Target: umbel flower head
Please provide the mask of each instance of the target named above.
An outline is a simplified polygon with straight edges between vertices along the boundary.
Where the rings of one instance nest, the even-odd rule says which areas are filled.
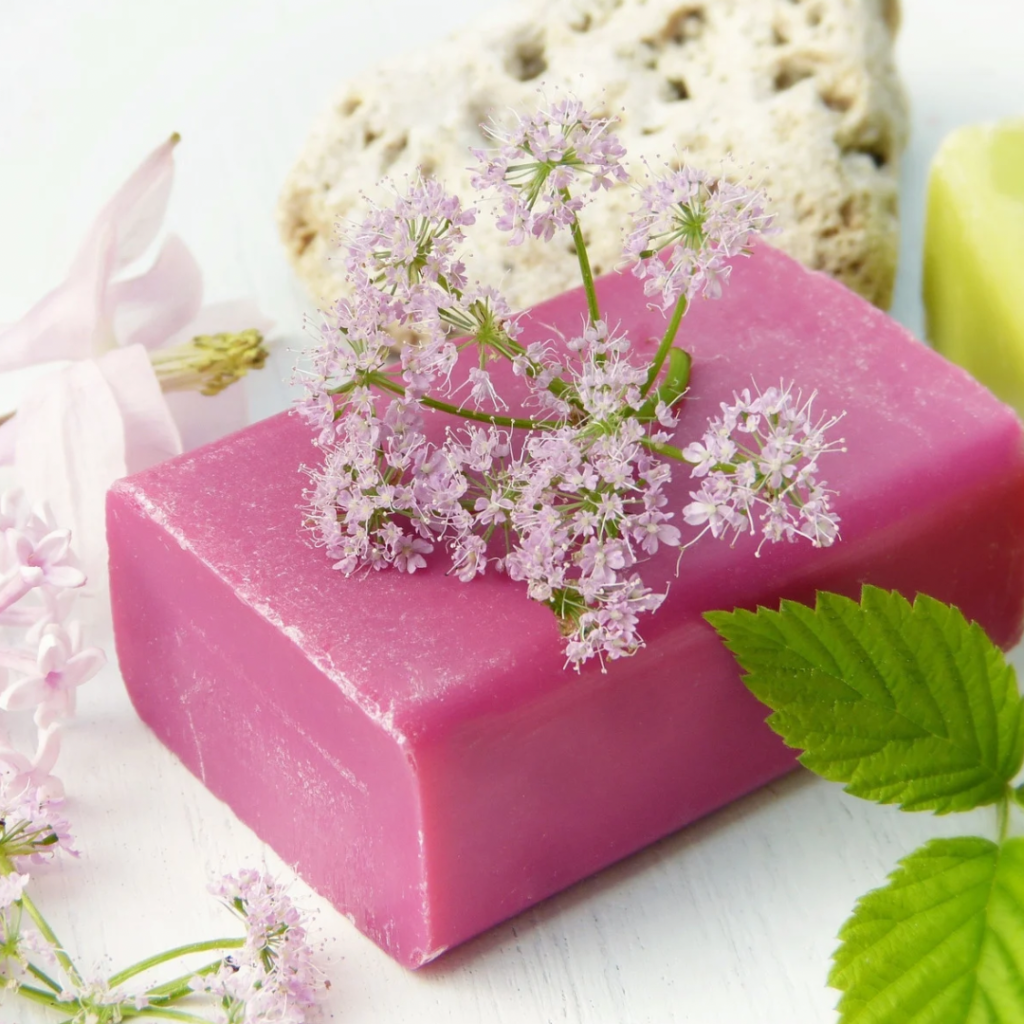
[[[770,228],[774,216],[766,211],[767,198],[763,192],[712,176],[699,168],[686,166],[652,178],[640,191],[640,206],[625,244],[624,255],[635,260],[632,273],[645,279],[645,294],[660,297],[662,308],[669,309],[682,297],[689,299],[700,293],[717,298],[730,272],[729,260],[748,251],[750,245]]]
[[[486,130],[499,145],[496,151],[474,150],[473,154],[483,162],[472,183],[478,189],[494,188],[503,206],[497,226],[512,233],[510,244],[520,244],[528,234],[550,240],[557,229],[573,227],[587,199],[573,188],[583,182],[591,193],[629,179],[622,162],[626,150],[610,129],[610,121],[593,116],[576,98],[567,97],[529,116],[515,116],[511,127],[488,126]]]
[[[482,153],[474,185],[499,197],[498,227],[510,232],[512,245],[529,234],[549,239],[563,227],[572,233],[586,298],[579,331],[567,338],[554,334],[523,344],[520,324],[496,289],[469,280],[462,248],[477,214],[434,182],[413,182],[386,210],[374,209],[363,224],[350,230],[347,263],[351,293],[327,318],[301,410],[317,431],[324,462],[311,473],[307,519],[335,568],[345,573],[390,568],[413,574],[447,550],[451,573],[466,584],[492,570],[522,583],[529,598],[546,604],[560,620],[569,665],[627,657],[643,645],[638,622],[665,599],[643,579],[644,563],[663,548],[682,550],[707,533],[717,537],[759,529],[764,543],[802,538],[823,547],[839,536],[831,493],[818,476],[818,459],[838,446],[824,436],[835,420],[811,421],[810,407],[785,387],[742,397],[709,424],[702,440],[679,446],[673,440],[689,378],[690,359],[673,341],[691,297],[719,295],[734,257],[745,254],[770,220],[762,193],[691,169],[669,170],[642,189],[627,248],[647,291],[673,312],[652,360],[636,361],[633,340],[602,316],[578,217],[589,194],[625,179],[624,151],[607,120],[596,118],[575,99],[564,99],[493,134],[500,148]],[[702,483],[685,508],[671,508],[672,462],[687,464]],[[390,332],[410,328],[422,341],[392,360]],[[425,409],[452,415],[442,437],[425,429]],[[502,393],[508,380],[517,381],[517,396]]]

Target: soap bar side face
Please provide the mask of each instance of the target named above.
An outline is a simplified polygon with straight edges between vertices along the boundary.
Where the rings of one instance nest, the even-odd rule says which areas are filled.
[[[420,962],[429,943],[422,909],[421,818],[417,788],[405,747],[351,702],[340,698],[335,684],[309,661],[298,633],[260,617],[152,516],[129,484],[122,484],[107,500],[117,657],[137,713],[186,766],[321,893],[349,914],[359,929],[400,959]]]

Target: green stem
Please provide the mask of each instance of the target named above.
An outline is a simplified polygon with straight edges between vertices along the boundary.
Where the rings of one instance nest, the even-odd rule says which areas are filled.
[[[33,964],[30,963],[26,965],[26,970],[39,980],[45,984],[55,992],[60,993],[63,988],[52,979],[44,972]]]
[[[54,995],[29,985],[20,985],[17,990],[17,994],[31,1001],[52,1008],[58,1009],[67,1006],[67,1004],[58,1002]]]
[[[490,414],[468,409],[428,397],[423,397],[418,400],[421,405],[435,410],[475,421],[501,426],[530,430],[554,429],[560,426],[560,422],[549,420],[536,420]],[[397,395],[405,396],[405,389],[383,375],[374,375],[373,382],[383,389]]]
[[[645,436],[640,438],[640,443],[649,449],[669,458],[691,464],[680,449],[678,447],[664,443],[656,442]]]
[[[579,224],[578,219],[574,217],[571,230],[573,240],[576,251],[583,283],[586,295],[589,315],[591,323],[595,323],[600,320],[600,314],[594,279],[586,247]],[[564,197],[568,200],[569,196],[568,190],[563,190]]]
[[[172,1002],[188,994],[192,991],[190,983],[193,978],[209,974],[219,968],[223,961],[219,959],[207,964],[199,969],[177,977],[147,990],[146,995],[151,1001],[159,1000],[163,1003]]]
[[[173,1020],[190,1024],[210,1024],[209,1018],[201,1017],[191,1013],[184,1011],[160,1007],[149,1007],[138,1010],[124,1007],[121,1012],[124,1020],[141,1018]]]
[[[684,294],[677,302],[671,319],[651,365],[644,385],[641,390],[641,396],[646,397],[655,382],[674,341],[683,316],[687,308],[687,299]]]
[[[52,929],[43,917],[27,893],[23,893],[19,901],[23,909],[29,916],[44,939],[53,947],[56,958],[72,983],[76,987],[82,987],[82,979]],[[9,874],[14,872],[14,865],[6,854],[0,854],[0,874]]]
[[[229,938],[203,941],[180,946],[162,953],[151,956],[111,976],[108,980],[108,984],[112,987],[153,967],[192,953],[224,949],[236,949],[244,947],[244,939],[238,938]]]
[[[1007,794],[997,803],[997,818],[999,838],[999,842],[1004,843],[1008,836],[1010,821],[1010,803],[1009,794]]]

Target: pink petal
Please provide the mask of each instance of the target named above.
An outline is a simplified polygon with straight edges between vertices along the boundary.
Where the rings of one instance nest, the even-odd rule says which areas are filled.
[[[111,286],[109,300],[113,315],[115,336],[122,347],[138,343],[149,349],[159,347],[197,317],[202,300],[202,276],[196,261],[183,242],[176,236],[168,236],[153,266],[143,274]]]
[[[0,333],[0,372],[17,369],[33,363],[84,358],[91,354],[97,332],[97,325],[101,322],[107,267],[101,260],[89,265],[83,264],[64,282],[45,296],[19,321]]]
[[[61,728],[55,724],[42,730],[39,734],[34,766],[35,772],[47,778],[55,765],[61,748]]]
[[[23,533],[18,530],[11,529],[6,532],[6,539],[10,552],[19,564],[26,565],[36,549],[31,540]]]
[[[175,134],[150,154],[101,210],[77,256],[71,274],[81,270],[81,264],[94,260],[99,247],[109,246],[111,252],[110,271],[112,275],[143,255],[153,242],[163,221],[173,182],[173,151],[179,139]]]
[[[106,547],[104,517],[104,494],[112,482],[126,474],[125,420],[114,392],[96,362],[88,360],[70,365],[38,382],[26,395],[16,416],[19,421],[14,466],[20,482],[33,501],[48,503],[57,521],[71,529],[73,547],[88,576],[100,572],[97,582],[105,575]]]
[[[94,223],[74,260],[67,279],[42,298],[20,321],[0,331],[0,372],[33,363],[86,358],[115,344],[112,316],[111,279],[119,270],[142,255],[152,243],[163,220],[173,179],[173,148],[177,140],[174,136],[151,154],[105,206]]]
[[[97,364],[119,406],[123,421],[125,462],[128,474],[140,471],[178,454],[183,450],[181,437],[151,364],[146,350],[139,344],[105,354]]]
[[[68,648],[58,633],[57,635],[51,632],[44,636],[40,643],[37,658],[38,671],[41,676],[47,676],[54,671],[61,672],[68,661],[69,653]]]
[[[73,589],[82,586],[86,581],[86,575],[82,570],[69,565],[50,568],[46,573],[46,582],[51,586],[64,589]]]
[[[48,689],[43,678],[37,676],[18,681],[10,685],[0,698],[0,707],[6,710],[13,711],[25,710],[36,706],[45,700],[48,695]]]
[[[81,685],[90,679],[106,665],[106,658],[104,653],[101,649],[94,647],[84,649],[69,659],[65,667],[61,684],[61,689],[68,689]]]
[[[61,561],[67,555],[70,544],[70,535],[68,530],[57,530],[48,534],[40,541],[35,546],[33,557],[36,562],[48,563]]]
[[[31,768],[31,763],[28,757],[15,749],[6,745],[0,746],[0,760],[7,764],[20,774],[27,772]]]

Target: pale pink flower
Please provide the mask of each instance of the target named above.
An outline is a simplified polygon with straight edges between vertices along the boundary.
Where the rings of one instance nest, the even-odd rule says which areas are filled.
[[[70,717],[74,713],[76,688],[94,676],[105,664],[105,654],[97,647],[82,648],[78,629],[65,630],[63,627],[51,624],[44,629],[40,639],[34,669],[19,680],[9,685],[0,697],[0,706],[5,710],[15,711],[35,707],[37,726],[44,728],[57,719]]]
[[[5,909],[13,903],[20,899],[27,884],[30,880],[31,875],[15,873],[0,876],[0,910]]]
[[[732,530],[734,537],[760,525],[761,544],[804,537],[817,547],[830,546],[838,537],[839,518],[829,505],[832,493],[817,478],[819,456],[842,449],[843,440],[829,441],[825,433],[839,422],[840,417],[812,419],[813,394],[806,403],[788,387],[780,387],[752,396],[747,388],[730,404],[722,403],[722,415],[711,420],[702,440],[686,446],[682,456],[692,465],[691,477],[704,478],[700,490],[691,493],[692,502],[683,509],[684,522],[718,538]]]
[[[696,168],[685,166],[656,175],[640,190],[640,206],[633,216],[633,228],[624,245],[624,255],[637,260],[632,273],[645,280],[645,294],[658,297],[666,310],[682,298],[691,299],[698,294],[718,298],[730,271],[729,259],[747,253],[751,243],[770,229],[773,217],[766,212],[767,198],[762,190],[739,185]]]
[[[47,800],[61,800],[64,795],[64,785],[52,772],[60,753],[61,731],[58,725],[53,724],[38,731],[36,754],[32,759],[12,748],[0,746],[0,760],[6,763],[12,771],[6,784],[9,792],[15,794],[31,789],[37,791]]]
[[[494,189],[503,207],[497,222],[499,229],[511,232],[510,244],[520,244],[529,234],[549,240],[557,230],[572,227],[586,201],[582,195],[571,192],[574,185],[585,184],[588,192],[606,189],[629,178],[622,163],[625,151],[617,137],[609,130],[611,122],[594,116],[576,99],[568,96],[529,116],[517,116],[508,129],[490,125],[486,130],[498,144],[497,150],[473,150],[473,155],[483,163],[471,181],[476,189]]]
[[[174,136],[155,150],[129,178],[97,216],[73,262],[68,277],[14,324],[0,331],[0,372],[46,363],[64,364],[37,378],[19,402],[16,415],[0,428],[0,461],[13,462],[19,481],[34,501],[47,501],[60,521],[72,528],[79,553],[95,584],[105,578],[104,494],[113,481],[245,424],[244,393],[236,387],[215,398],[189,393],[163,394],[149,354],[206,334],[264,325],[253,307],[237,303],[201,309],[202,280],[194,259],[180,239],[168,236],[150,269],[131,277],[125,274],[151,247],[162,223],[173,179]]]

